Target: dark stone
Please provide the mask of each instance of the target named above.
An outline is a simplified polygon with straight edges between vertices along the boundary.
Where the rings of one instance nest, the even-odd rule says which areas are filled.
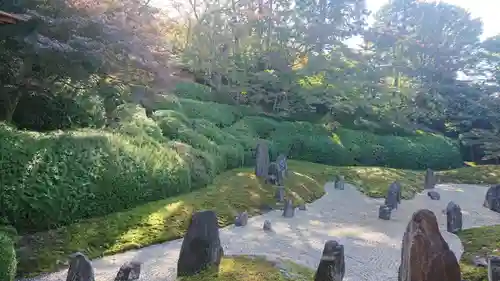
[[[489,188],[486,194],[485,199],[483,206],[493,211],[500,213],[500,185],[496,185]]]
[[[283,178],[284,178],[288,175],[288,171],[287,158],[284,154],[280,154],[277,159],[276,161],[278,165],[279,172],[280,172]]]
[[[379,219],[388,220],[390,220],[391,214],[391,208],[385,205],[383,205],[379,207],[379,213],[378,215]]]
[[[500,281],[500,257],[498,256],[490,256],[488,260],[488,281]]]
[[[424,189],[432,189],[435,187],[436,183],[436,177],[434,173],[431,169],[427,169],[426,171],[424,183]]]
[[[267,179],[268,177],[268,172],[270,160],[269,159],[269,151],[268,146],[266,142],[262,140],[259,140],[257,145],[256,148],[256,158],[255,175],[262,178]]]
[[[241,213],[235,218],[235,226],[239,226],[238,227],[242,226],[246,226],[248,222],[248,214],[246,211]]]
[[[70,263],[67,276],[66,281],[94,281],[95,279],[94,274],[94,270],[90,261],[84,254],[78,252],[70,255]]]
[[[300,204],[298,207],[299,210],[304,211],[307,209],[305,204]]]
[[[446,210],[447,220],[447,231],[452,233],[456,233],[461,230],[462,230],[462,214],[460,206],[456,204],[452,201],[450,201],[447,206]]]
[[[335,181],[335,186],[334,184],[335,189],[344,190],[344,177],[340,175],[337,175]]]
[[[285,197],[285,188],[281,186],[279,186],[276,190],[275,195],[275,199],[279,202],[283,202]]]
[[[141,270],[141,263],[137,262],[127,262],[121,266],[114,280],[115,281],[128,281],[135,280],[139,279]]]
[[[201,211],[193,214],[181,247],[177,268],[178,276],[189,276],[197,274],[204,270],[209,268],[214,269],[217,273],[223,253],[219,236],[219,230],[217,217],[214,211]]]
[[[342,281],[345,274],[345,268],[344,247],[336,241],[331,240],[326,242],[322,255],[321,259],[314,277],[314,281]]]
[[[398,281],[428,281],[461,280],[461,274],[459,265],[454,253],[452,252],[447,243],[442,236],[438,226],[436,217],[432,211],[424,209],[414,213],[408,224],[402,240],[401,258],[401,262],[398,274]]]
[[[488,267],[488,260],[487,262],[486,258],[478,256],[474,256],[471,260],[472,264],[477,267]]]
[[[285,202],[283,214],[283,217],[287,218],[291,218],[295,215],[294,214],[295,209],[293,205],[293,201],[291,199],[287,199]]]
[[[272,229],[271,222],[269,220],[265,220],[263,226],[263,230],[266,231],[272,231]]]
[[[433,200],[440,200],[440,194],[436,191],[430,191],[426,194]]]
[[[385,205],[392,209],[397,209],[398,204],[400,204],[401,200],[401,185],[396,181],[391,184],[388,190],[387,195],[385,201]]]
[[[282,186],[284,181],[283,177],[280,174],[278,169],[278,165],[274,162],[269,163],[268,174],[266,181],[266,183],[269,183],[275,185]]]

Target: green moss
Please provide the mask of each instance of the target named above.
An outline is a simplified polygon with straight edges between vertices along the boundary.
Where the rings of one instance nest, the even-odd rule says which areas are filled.
[[[14,249],[14,244],[10,236],[6,233],[0,232],[0,281],[13,281],[15,277],[16,271],[16,264],[17,266],[15,247]]]
[[[438,173],[441,182],[453,183],[468,184],[500,184],[500,166],[496,165],[481,165],[483,166],[465,167],[446,171],[442,171]]]

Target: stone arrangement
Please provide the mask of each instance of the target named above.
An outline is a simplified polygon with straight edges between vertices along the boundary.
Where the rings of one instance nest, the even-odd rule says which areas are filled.
[[[283,217],[288,218],[290,218],[294,217],[295,209],[293,205],[293,201],[290,199],[288,199],[285,201],[283,213]]]
[[[190,221],[188,228],[183,240],[177,265],[177,273],[179,277],[184,276],[189,276],[194,275],[208,268],[218,271],[223,252],[219,236],[219,230],[217,216],[214,211],[201,211],[193,214]]]
[[[397,209],[399,203],[400,205],[401,201],[401,185],[397,181],[392,183],[389,187],[385,201],[385,205],[392,209]]]
[[[66,281],[95,281],[95,274],[91,262],[84,254],[78,252],[71,255],[69,265]],[[137,262],[127,262],[121,266],[114,280],[115,281],[129,281],[138,280],[140,276],[141,270],[141,263]]]
[[[488,281],[500,281],[500,257],[498,256],[490,256],[488,260]]]
[[[269,156],[269,150],[268,146],[266,142],[262,140],[259,140],[256,147],[255,152],[255,156],[256,160],[255,165],[255,174],[256,176],[261,178],[266,179],[268,178],[268,173],[270,161]]]
[[[452,201],[450,201],[447,206],[446,210],[447,220],[447,231],[451,233],[456,233],[461,230],[462,230],[462,214],[460,206],[456,204]]]
[[[344,190],[344,184],[345,186],[344,177],[340,175],[337,175],[335,179],[335,183],[334,185],[335,189]]]
[[[314,276],[314,281],[342,281],[344,277],[345,273],[345,267],[344,246],[333,240],[331,240],[326,242],[324,248],[320,262]]]
[[[424,189],[433,189],[435,186],[437,181],[436,178],[434,171],[430,170],[432,169],[427,169],[426,171],[424,183]]]
[[[401,262],[398,273],[398,281],[429,281],[454,280],[458,281],[462,280],[459,264],[454,253],[451,251],[449,246],[442,236],[438,227],[437,219],[435,215],[431,210],[423,209],[415,212],[408,224],[402,240],[401,258]]]
[[[495,212],[496,212],[500,213],[500,185],[496,185],[489,188],[486,194],[485,199],[483,206]]]
[[[241,213],[236,216],[235,221],[235,226],[239,227],[246,226],[248,222],[248,214],[246,211]]]
[[[433,200],[440,200],[440,194],[436,191],[430,191],[426,194]]]
[[[390,220],[391,216],[391,210],[392,210],[389,206],[383,205],[379,207],[379,211],[378,218],[384,220]]]

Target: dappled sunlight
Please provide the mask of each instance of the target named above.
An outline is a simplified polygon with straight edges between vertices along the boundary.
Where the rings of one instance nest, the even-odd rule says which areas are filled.
[[[238,172],[236,175],[236,176],[241,177],[248,177],[248,178],[253,180],[257,179],[257,178],[254,173],[246,172]]]
[[[307,175],[294,171],[292,171],[292,173],[298,176],[303,177],[309,179],[309,180],[314,182],[317,183],[317,181],[313,178]]]

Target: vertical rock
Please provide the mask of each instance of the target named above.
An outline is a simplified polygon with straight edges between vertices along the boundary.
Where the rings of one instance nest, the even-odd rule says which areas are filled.
[[[265,220],[263,226],[263,230],[266,231],[272,231],[272,226],[270,221],[269,220]]]
[[[278,169],[278,165],[274,162],[271,162],[269,165],[268,169],[267,178],[266,182],[275,185],[282,186],[283,184],[283,178],[280,177]]]
[[[500,257],[496,256],[491,256],[488,260],[488,281],[500,281]]]
[[[288,175],[288,171],[287,158],[284,154],[280,154],[277,159],[276,161],[278,165],[279,170],[282,175],[283,179],[284,178]]]
[[[279,187],[277,188],[275,194],[275,198],[277,202],[283,202],[285,198],[285,188],[281,186],[277,186]]]
[[[336,188],[334,189],[344,190],[344,177],[340,175],[337,175],[336,178],[334,187]]]
[[[284,206],[283,217],[287,218],[291,218],[294,217],[294,213],[295,209],[293,205],[293,201],[291,199],[287,199],[285,202]]]
[[[66,281],[94,281],[95,279],[94,274],[94,270],[90,261],[84,254],[78,252],[70,255],[70,264],[67,276]]]
[[[435,187],[436,183],[436,178],[434,173],[435,172],[430,169],[427,169],[426,171],[424,183],[424,189],[432,189]]]
[[[455,256],[442,236],[439,230],[436,217],[432,211],[424,209],[414,213],[408,224],[402,240],[401,262],[398,274],[398,281],[461,281],[461,276],[460,268]]]
[[[385,205],[392,209],[397,209],[398,204],[400,204],[401,200],[401,185],[396,181],[391,184],[388,190],[387,195],[385,201]]]
[[[122,265],[119,270],[116,277],[115,277],[114,281],[130,281],[139,279],[141,270],[141,264],[137,262],[129,262]]]
[[[269,151],[267,143],[263,140],[259,140],[257,145],[256,148],[256,154],[255,171],[255,175],[262,178],[267,179],[268,175],[268,171],[270,162],[269,157]]]
[[[223,252],[220,241],[218,223],[216,214],[212,211],[201,211],[193,214],[187,231],[182,244],[177,267],[178,276],[187,276],[194,275],[208,268],[218,271]]]
[[[388,220],[390,220],[391,216],[391,208],[385,205],[383,205],[379,207],[379,213],[378,215],[379,219]]]
[[[496,185],[489,188],[486,194],[485,199],[483,206],[493,211],[500,213],[500,185]]]
[[[462,214],[460,206],[456,204],[452,201],[450,201],[447,206],[446,210],[447,220],[447,231],[452,233],[456,233],[462,229]]]
[[[314,281],[342,281],[345,274],[345,268],[344,249],[343,245],[341,245],[336,241],[331,240],[326,242],[324,248],[322,256],[316,272],[314,277]]]

